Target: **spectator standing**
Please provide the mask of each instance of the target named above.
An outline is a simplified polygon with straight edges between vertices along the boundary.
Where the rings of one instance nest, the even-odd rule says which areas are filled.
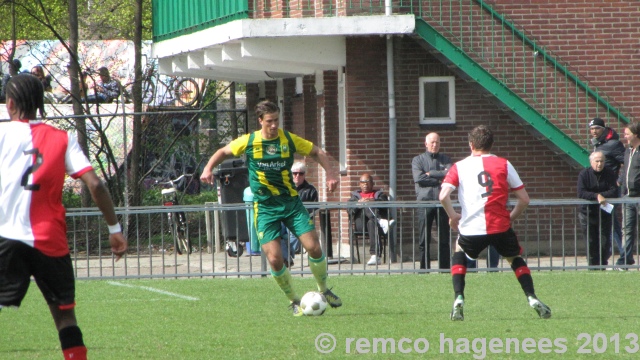
[[[319,199],[317,189],[312,185],[306,181],[306,176],[307,168],[305,163],[301,161],[295,161],[292,167],[291,171],[298,195],[302,202],[318,202]],[[300,241],[296,235],[290,231],[288,233],[288,240],[287,242],[283,235],[282,242],[282,251],[284,260],[288,267],[293,266],[295,254],[302,251]],[[312,220],[315,210],[315,209],[309,209],[309,214]]]
[[[337,172],[330,166],[329,157],[325,152],[312,143],[294,134],[279,128],[279,119],[280,109],[274,102],[262,101],[255,106],[256,113],[261,129],[249,134],[241,136],[214,153],[203,170],[201,180],[206,183],[213,184],[212,169],[228,157],[246,154],[249,173],[250,186],[254,196],[254,202],[256,230],[262,249],[271,267],[271,273],[278,285],[287,297],[294,316],[302,316],[300,305],[300,298],[295,292],[291,283],[291,275],[282,258],[280,239],[282,222],[296,234],[309,255],[309,266],[317,284],[318,290],[323,293],[331,307],[340,307],[343,301],[327,287],[327,261],[322,249],[314,226],[295,189],[290,171],[295,153],[313,158],[327,171],[327,188],[332,193],[338,185]]]
[[[412,172],[416,194],[418,201],[437,201],[440,190],[441,183],[453,163],[450,157],[440,153],[440,135],[433,132],[425,136],[425,152],[413,158],[412,163]],[[444,269],[450,268],[450,233],[449,220],[445,211],[441,207],[419,208],[417,214],[419,220],[418,224],[420,229],[419,239],[420,259],[420,269],[430,269],[430,253],[429,249],[432,238],[431,234],[433,222],[437,219],[438,229],[438,258],[439,268]]]
[[[592,137],[591,142],[593,146],[593,151],[600,151],[605,157],[605,167],[613,171],[616,176],[619,176],[620,169],[624,161],[625,148],[620,139],[619,135],[614,129],[605,126],[604,120],[596,117],[589,122],[590,133]],[[613,239],[620,253],[623,254],[622,239],[622,228],[620,220],[620,215],[615,208],[612,214],[611,221],[613,225]],[[617,263],[624,265],[624,261]],[[620,193],[615,197],[620,197]]]
[[[370,253],[371,257],[366,265],[376,265],[381,263],[381,253],[383,246],[379,231],[383,231],[384,235],[388,233],[389,227],[393,225],[394,220],[388,220],[388,209],[375,207],[367,208],[350,208],[349,211],[351,221],[355,222],[356,231],[363,232],[366,227],[366,233],[370,241]],[[374,182],[372,176],[368,173],[363,173],[360,178],[359,183],[360,189],[352,192],[349,201],[356,202],[389,201],[389,199],[382,189],[374,190]]]
[[[624,163],[620,177],[621,181],[621,190],[623,198],[635,198],[640,197],[640,156],[639,152],[640,144],[640,122],[634,122],[627,125],[624,131],[624,136],[627,142],[628,146],[625,152]],[[636,262],[633,257],[634,253],[633,249],[637,236],[638,201],[631,203],[625,203],[623,206],[623,214],[622,218],[623,226],[623,243],[620,258],[617,260],[616,265],[632,265]],[[625,268],[617,268],[625,270]]]
[[[3,215],[0,219],[0,306],[19,306],[26,295],[32,275],[47,302],[57,330],[65,359],[86,359],[87,350],[75,314],[75,292],[74,273],[68,247],[64,208],[61,202],[63,184],[67,174],[85,183],[108,225],[111,248],[118,261],[125,252],[128,246],[121,231],[108,190],[95,173],[74,136],[35,120],[37,111],[43,112],[44,102],[42,83],[31,74],[20,74],[9,79],[6,90],[7,100],[6,107],[12,121],[0,123],[0,208]]]
[[[101,67],[97,70],[101,81],[95,86],[95,93],[86,97],[86,102],[91,103],[110,103],[114,100],[117,99],[120,94],[120,86],[119,82],[111,77],[109,71],[106,67]]]
[[[521,215],[529,204],[529,196],[517,172],[508,160],[496,156],[490,153],[494,140],[492,131],[487,126],[478,126],[471,131],[468,136],[471,155],[453,165],[444,179],[439,198],[450,219],[451,228],[458,229],[459,233],[451,271],[455,296],[450,320],[459,321],[464,320],[463,310],[466,268],[466,258],[476,259],[481,251],[490,245],[495,246],[500,255],[506,258],[523,290],[530,306],[537,312],[540,318],[551,318],[551,309],[540,301],[535,294],[533,280],[526,262],[520,255],[521,249],[515,233],[510,224]],[[462,215],[454,210],[450,195],[457,187],[460,206]],[[517,200],[515,207],[509,212],[507,205],[509,190],[513,192]]]
[[[587,243],[588,251],[588,264],[591,266],[604,265],[608,265],[608,260],[611,255],[611,244],[612,214],[611,209],[608,211],[601,208],[607,204],[607,198],[614,198],[619,197],[619,189],[617,183],[617,175],[610,169],[605,166],[605,156],[601,151],[597,151],[590,154],[590,166],[580,172],[577,185],[578,197],[587,200],[596,200],[599,204],[585,205],[581,205],[581,211],[579,216],[584,238]]]

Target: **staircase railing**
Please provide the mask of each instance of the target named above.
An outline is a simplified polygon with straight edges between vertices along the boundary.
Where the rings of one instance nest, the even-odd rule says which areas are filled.
[[[498,13],[483,0],[432,0],[419,2],[418,7],[411,7],[417,16],[421,17],[484,68],[578,143],[588,149],[590,136],[587,125],[589,119],[597,116],[605,119],[609,125],[619,129],[631,120],[623,114],[622,107],[593,86],[580,74],[542,45],[504,16]]]

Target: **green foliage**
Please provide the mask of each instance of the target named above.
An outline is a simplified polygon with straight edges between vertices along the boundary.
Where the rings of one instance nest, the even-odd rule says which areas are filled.
[[[78,208],[82,207],[80,194],[76,194],[74,190],[70,188],[65,188],[64,190],[63,188],[62,198],[62,202],[65,208],[69,209],[70,208]]]
[[[78,22],[80,38],[85,40],[116,39],[122,39],[133,40],[135,0],[78,0]],[[15,1],[17,27],[16,31],[18,40],[36,40],[55,39],[52,30],[45,24],[49,25],[65,39],[69,38],[69,19],[68,0],[44,0],[26,1]],[[0,16],[3,20],[0,24],[0,40],[9,40],[11,35],[11,1],[0,2]],[[143,0],[143,39],[151,40],[151,0]],[[44,13],[41,7],[41,3],[44,4]]]
[[[391,359],[635,359],[637,355],[628,352],[624,346],[633,347],[626,334],[637,334],[640,321],[637,315],[640,306],[634,301],[640,280],[635,272],[533,272],[537,293],[554,311],[550,320],[540,320],[527,303],[512,273],[507,271],[502,273],[468,274],[464,322],[453,322],[448,319],[453,297],[451,277],[445,274],[360,276],[330,276],[329,283],[345,304],[340,308],[327,310],[323,316],[294,318],[287,308],[288,301],[271,278],[229,279],[132,280],[128,281],[105,281],[78,281],[77,286],[77,317],[92,359],[340,359],[352,356]],[[4,338],[0,345],[2,359],[55,358],[60,356],[59,341],[48,310],[36,286],[31,286],[20,310],[4,309],[1,314],[0,331]],[[521,344],[527,337],[540,344],[542,338],[551,339],[550,352],[535,346],[526,351],[494,347],[490,352],[490,339],[517,339]],[[329,332],[337,341],[335,349],[326,355],[316,350],[316,337]],[[293,283],[298,295],[315,289],[315,282],[309,274],[302,278],[294,275]],[[388,348],[384,353],[380,343],[374,352],[373,338],[396,340],[395,354]],[[417,339],[429,340],[429,349],[422,355],[413,349]],[[566,352],[556,352],[552,342],[557,339],[566,339]],[[577,351],[586,341],[580,333],[590,334],[591,342],[585,346],[592,353],[582,354]],[[597,334],[606,335],[597,344],[606,351],[595,354],[593,337]],[[356,339],[366,339],[371,346],[360,346],[365,353],[357,353]],[[409,352],[401,353],[396,344],[403,338],[410,340],[404,347]],[[448,345],[441,346],[441,337],[452,339],[452,354]],[[615,342],[609,339],[619,333],[619,353],[615,353]],[[468,348],[457,347],[468,339]],[[347,354],[347,339],[353,339]]]

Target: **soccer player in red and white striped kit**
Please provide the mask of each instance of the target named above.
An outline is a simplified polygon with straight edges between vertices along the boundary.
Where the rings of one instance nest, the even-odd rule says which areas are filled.
[[[515,234],[510,224],[521,215],[529,204],[529,197],[517,172],[508,160],[496,156],[490,153],[494,141],[492,132],[487,126],[478,126],[469,133],[468,137],[471,155],[453,165],[443,181],[439,199],[449,217],[449,222],[452,229],[458,229],[459,233],[451,269],[455,298],[450,320],[459,321],[464,320],[463,310],[466,267],[465,256],[472,260],[476,260],[480,252],[490,245],[494,246],[500,255],[507,259],[527,298],[529,304],[541,318],[551,318],[551,310],[536,297],[530,271],[524,259],[520,256],[522,251]],[[461,215],[454,210],[450,195],[458,187],[458,197],[462,211]],[[507,205],[510,190],[514,193],[517,200],[515,207],[509,212]]]
[[[66,174],[85,183],[108,225],[111,249],[117,260],[126,252],[127,243],[121,231],[110,195],[106,187],[96,174],[74,136],[35,119],[38,109],[43,115],[44,105],[44,92],[41,82],[31,74],[20,74],[13,77],[6,86],[6,105],[11,121],[0,123],[0,307],[19,307],[26,294],[32,275],[47,302],[59,335],[62,350],[65,359],[86,359],[87,351],[75,315],[75,279],[67,242],[65,212],[62,202],[63,185]]]

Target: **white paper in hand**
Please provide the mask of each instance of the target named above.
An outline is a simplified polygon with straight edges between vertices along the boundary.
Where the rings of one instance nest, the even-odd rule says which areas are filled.
[[[614,207],[613,205],[609,203],[605,203],[600,206],[600,208],[608,213],[611,213]]]

